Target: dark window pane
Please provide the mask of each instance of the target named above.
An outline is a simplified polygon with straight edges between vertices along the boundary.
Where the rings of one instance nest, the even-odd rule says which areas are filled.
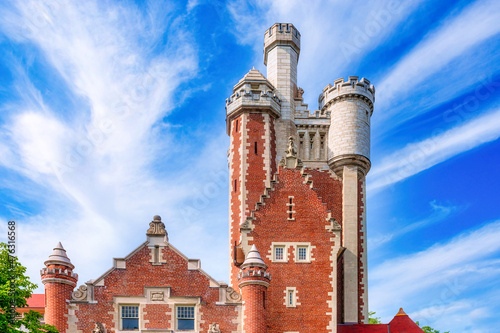
[[[138,322],[138,318],[123,318],[122,321],[122,329],[125,330],[138,329],[139,327]]]
[[[178,329],[181,330],[194,330],[194,319],[178,319]]]

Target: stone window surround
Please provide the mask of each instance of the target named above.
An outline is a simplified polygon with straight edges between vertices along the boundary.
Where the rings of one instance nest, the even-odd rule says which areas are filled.
[[[288,308],[295,308],[299,305],[301,305],[301,304],[298,300],[298,292],[296,288],[297,287],[286,287],[284,291],[284,305]],[[290,292],[291,294],[291,304],[290,301]]]
[[[168,304],[169,308],[165,315],[171,317],[170,327],[164,328],[173,332],[192,333],[200,331],[201,315],[200,306],[201,308],[201,301],[200,297],[186,296],[188,297],[170,297],[170,287],[145,287],[145,296],[113,296],[115,308],[114,315],[115,333],[124,333],[141,332],[147,330],[145,326],[149,321],[144,319],[146,305],[151,304]],[[134,305],[139,306],[139,330],[121,330],[121,305]],[[194,317],[195,317],[194,330],[177,330],[176,323],[176,306],[194,306],[195,310]],[[155,301],[151,299],[153,293],[159,291],[163,291],[164,297],[162,301]],[[156,331],[150,328],[147,332],[152,331]]]
[[[303,264],[312,263],[315,259],[313,256],[313,250],[316,246],[312,246],[310,242],[272,242],[270,249],[268,252],[267,258],[274,263],[287,263],[289,260],[289,248],[293,246],[293,254],[295,263],[299,264]],[[283,260],[275,260],[275,247],[284,247],[284,251]],[[306,260],[298,260],[298,247],[307,247]]]
[[[120,303],[118,307],[119,329],[121,331],[129,332],[140,331],[141,323],[141,318],[143,317],[143,313],[140,304],[134,303]],[[134,329],[128,330],[123,329],[122,318],[123,320],[122,313],[122,308],[125,306],[136,306],[138,309],[138,329]]]

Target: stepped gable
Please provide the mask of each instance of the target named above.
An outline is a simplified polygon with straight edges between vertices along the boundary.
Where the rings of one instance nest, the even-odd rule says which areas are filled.
[[[183,304],[197,304],[199,313],[203,314],[204,322],[198,322],[200,332],[207,332],[210,324],[217,322],[221,331],[230,332],[237,330],[238,305],[241,301],[241,296],[228,288],[226,283],[219,283],[202,270],[200,260],[188,258],[167,241],[166,232],[159,216],[155,216],[147,232],[147,240],[124,258],[114,258],[113,267],[98,278],[86,283],[86,288],[78,288],[85,296],[75,292],[69,306],[75,309],[75,315],[69,319],[74,322],[74,332],[91,332],[96,321],[102,323],[109,331],[119,326],[119,304],[140,304],[144,318],[141,322],[141,330],[157,331],[174,326],[175,316],[174,310],[178,300],[184,299]]]
[[[326,204],[328,209],[332,213],[332,217],[342,226],[342,181],[338,179],[328,170],[322,170],[305,168],[304,172],[308,174],[311,181],[312,179],[312,188],[318,195],[321,198],[322,202]]]
[[[424,332],[403,310],[401,307],[399,311],[394,317],[389,324],[390,332],[393,333],[420,333]]]

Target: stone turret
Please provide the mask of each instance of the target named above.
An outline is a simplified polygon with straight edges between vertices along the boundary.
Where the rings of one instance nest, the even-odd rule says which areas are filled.
[[[71,296],[74,288],[77,284],[78,279],[78,275],[73,272],[74,267],[67,255],[65,250],[60,242],[59,242],[54,249],[53,253],[49,257],[44,263],[46,267],[41,270],[41,280],[45,287],[45,297],[46,301],[45,314],[45,322],[56,327],[60,333],[65,333],[68,328],[67,320],[68,312],[67,301],[71,300]]]
[[[367,79],[350,76],[347,82],[341,78],[326,86],[319,98],[319,107],[323,113],[330,113],[331,121],[328,137],[328,165],[342,180],[343,187],[342,218],[343,245],[346,249],[344,256],[344,284],[343,288],[344,310],[344,323],[368,323],[368,317],[366,234],[366,208],[365,177],[370,168],[370,119],[373,112],[375,97],[375,88]]]
[[[244,262],[240,267],[241,271],[238,275],[238,285],[240,289],[244,303],[243,328],[246,333],[263,333],[267,332],[267,323],[266,319],[267,315],[265,307],[266,291],[269,286],[271,278],[270,274],[266,272],[267,266],[262,259],[255,245],[253,245],[248,253]]]
[[[267,67],[267,78],[272,85],[276,88],[278,98],[281,100],[281,118],[276,122],[277,140],[277,158],[276,163],[280,160],[287,146],[287,141],[290,136],[297,136],[297,130],[294,122],[295,108],[295,104],[294,100],[297,90],[297,69],[300,50],[300,33],[292,23],[276,23],[265,32],[264,39],[264,63]]]
[[[331,122],[328,141],[328,163],[333,170],[340,173],[344,165],[357,165],[364,175],[370,170],[370,119],[373,112],[375,97],[375,88],[367,79],[363,78],[361,80],[356,76],[350,76],[347,82],[342,78],[335,80],[333,86],[330,84],[325,87],[319,98],[319,107],[324,113],[329,112],[331,115]]]

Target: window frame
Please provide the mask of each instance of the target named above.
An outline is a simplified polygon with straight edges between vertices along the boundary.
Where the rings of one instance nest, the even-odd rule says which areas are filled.
[[[176,304],[175,307],[175,331],[188,332],[192,332],[196,331],[196,305],[194,304]],[[193,318],[180,318],[183,319],[188,319],[193,321],[193,328],[191,329],[180,329],[179,326],[179,316],[178,309],[180,308],[192,308],[193,310]]]
[[[276,244],[278,245],[273,245],[273,255],[272,253],[273,258],[273,262],[287,262],[287,258],[286,253],[287,247],[286,245]],[[277,249],[281,249],[283,250],[281,259],[278,259],[276,255],[277,253]]]
[[[297,292],[295,287],[287,287],[285,291],[285,304],[287,308],[296,308],[298,304],[297,301]]]
[[[309,245],[301,244],[297,244],[295,248],[295,262],[300,263],[309,263],[311,262],[310,255],[310,247]],[[305,249],[305,259],[300,259],[300,249]]]
[[[140,327],[141,323],[140,318],[140,305],[138,304],[120,304],[119,307],[119,325],[120,331],[140,331]],[[125,329],[123,323],[123,318],[124,320],[123,313],[123,308],[126,307],[136,307],[137,309],[137,317],[126,317],[126,319],[137,319],[137,328],[135,329]]]

